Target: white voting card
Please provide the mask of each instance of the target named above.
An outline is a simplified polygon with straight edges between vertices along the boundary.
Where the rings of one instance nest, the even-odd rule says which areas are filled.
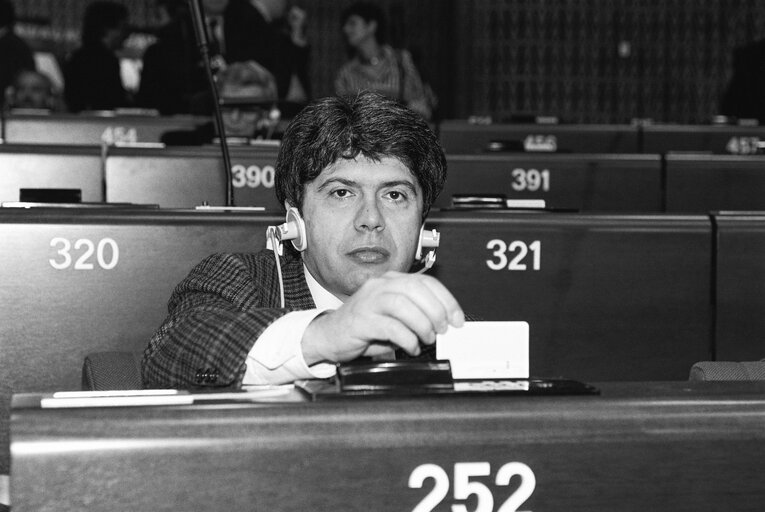
[[[460,328],[449,327],[447,332],[436,337],[436,358],[450,360],[452,376],[455,380],[462,379],[525,379],[529,377],[529,323],[522,321],[481,321],[477,322],[467,322]]]

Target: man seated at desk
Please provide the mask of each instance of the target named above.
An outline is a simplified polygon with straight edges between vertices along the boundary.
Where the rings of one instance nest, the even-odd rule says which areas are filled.
[[[285,243],[278,274],[273,251],[266,249],[256,254],[216,254],[205,259],[177,286],[169,302],[169,314],[146,348],[141,368],[145,387],[230,386],[285,383],[307,378],[327,378],[335,373],[335,363],[351,361],[361,356],[383,357],[397,349],[413,357],[432,348],[438,333],[444,333],[449,325],[460,327],[466,317],[453,295],[435,278],[419,273],[407,273],[415,262],[421,227],[446,178],[446,159],[437,138],[418,114],[377,94],[368,92],[347,98],[325,98],[304,109],[287,128],[276,160],[276,191],[279,202],[289,211],[287,220],[292,220],[295,248]],[[301,233],[298,226],[301,215],[305,227]],[[283,282],[284,306],[280,297]]]

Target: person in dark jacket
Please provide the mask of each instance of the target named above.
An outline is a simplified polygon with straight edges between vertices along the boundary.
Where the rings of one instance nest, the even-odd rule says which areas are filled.
[[[36,70],[33,53],[27,43],[14,32],[15,19],[15,11],[13,3],[9,0],[0,0],[0,102],[2,102],[5,89],[11,84],[18,73],[23,70]]]
[[[757,119],[761,124],[765,122],[765,38],[734,49],[733,57],[733,71],[731,79],[721,101],[720,113],[731,117]]]
[[[121,48],[128,34],[128,9],[122,4],[107,0],[97,0],[87,6],[83,21],[81,45],[69,58],[64,66],[65,90],[64,94],[66,103],[71,112],[80,112],[86,110],[112,110],[117,108],[130,106],[130,100],[121,80],[119,60],[115,52]]]

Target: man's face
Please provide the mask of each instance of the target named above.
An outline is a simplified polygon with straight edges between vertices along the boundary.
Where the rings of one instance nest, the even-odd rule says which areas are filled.
[[[50,87],[44,78],[34,73],[22,73],[17,79],[15,86],[15,94],[13,100],[13,106],[16,108],[35,108],[40,109],[49,108]]]
[[[268,117],[268,112],[262,108],[252,106],[248,107],[224,107],[222,110],[222,116],[227,137],[232,136],[252,137],[255,131],[260,127],[261,123],[267,121]],[[236,99],[248,98],[255,101],[261,98],[267,98],[268,94],[265,88],[257,85],[233,85],[225,84],[221,90],[221,96],[225,98]]]
[[[350,15],[343,25],[343,31],[347,41],[351,47],[356,48],[363,42],[370,38],[374,38],[377,26],[376,21],[370,21],[368,22],[358,15]]]
[[[304,186],[302,214],[306,225],[307,248],[303,253],[304,262],[310,273],[319,283],[342,300],[355,293],[364,282],[389,270],[404,272],[409,269],[414,259],[423,208],[422,190],[416,179],[407,167],[396,158],[383,158],[379,163],[360,156],[353,160],[341,159],[324,169],[318,177]]]

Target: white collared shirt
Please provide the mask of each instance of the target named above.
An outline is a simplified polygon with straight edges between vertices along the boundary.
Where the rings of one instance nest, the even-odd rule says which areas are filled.
[[[273,322],[256,341],[246,360],[246,370],[243,380],[243,385],[264,384],[278,384],[289,383],[299,379],[328,378],[335,374],[336,368],[334,364],[326,363],[319,363],[309,367],[303,357],[301,343],[304,331],[313,319],[323,312],[339,308],[344,303],[317,282],[304,265],[304,273],[310,293],[317,307],[314,309],[290,312]]]

